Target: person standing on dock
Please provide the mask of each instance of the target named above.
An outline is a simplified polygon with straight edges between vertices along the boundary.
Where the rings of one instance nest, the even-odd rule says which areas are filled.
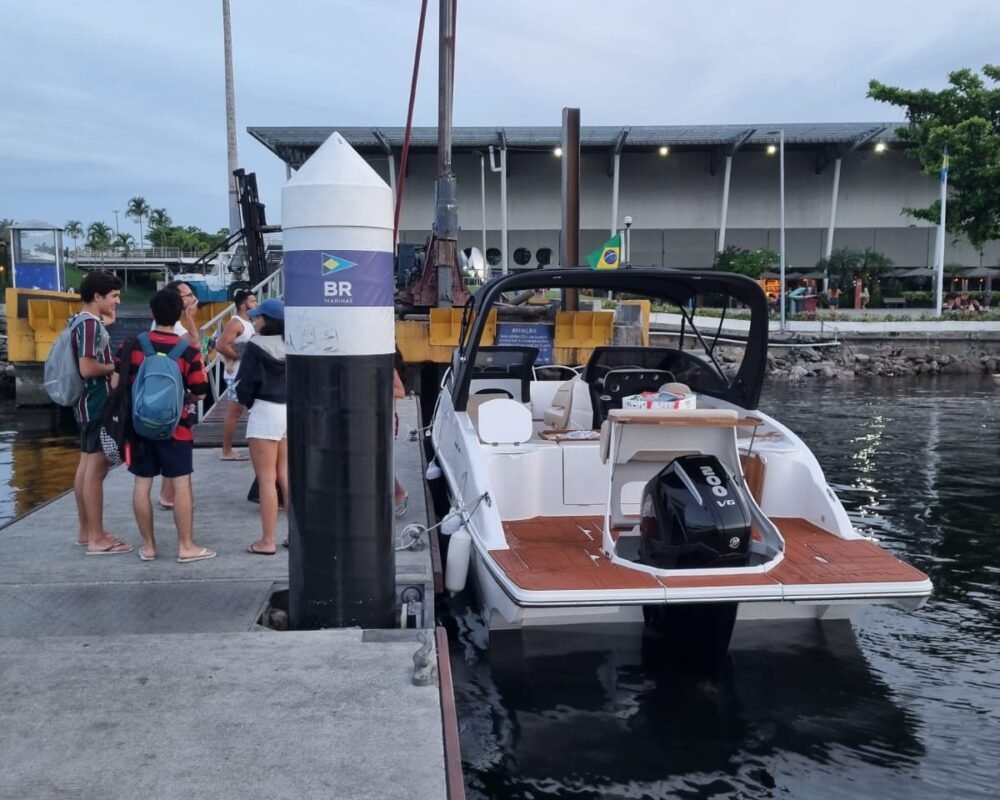
[[[257,307],[257,297],[250,291],[237,291],[234,297],[235,313],[227,323],[216,345],[216,350],[225,360],[224,376],[227,388],[226,395],[230,402],[223,425],[222,450],[220,459],[224,461],[243,461],[247,459],[246,454],[234,452],[233,441],[237,424],[241,415],[246,409],[238,401],[234,387],[242,353],[254,333],[254,325],[247,313]]]
[[[168,283],[163,289],[177,291],[183,302],[183,311],[180,318],[173,326],[173,331],[178,337],[185,338],[194,348],[200,348],[201,344],[196,318],[198,303],[197,296],[191,286],[183,281],[174,280]],[[161,510],[172,510],[174,506],[174,488],[171,479],[162,477],[158,503]],[[151,326],[151,330],[155,330],[156,326],[155,320]]]
[[[208,548],[196,546],[193,539],[193,496],[191,475],[193,471],[193,418],[190,399],[203,397],[209,390],[200,349],[186,342],[188,346],[178,356],[177,363],[186,393],[179,420],[169,439],[146,439],[136,436],[129,470],[135,477],[133,493],[133,508],[143,542],[138,555],[144,562],[157,558],[151,497],[153,478],[158,475],[172,484],[175,492],[173,514],[179,542],[177,562],[188,563],[213,558],[217,554]],[[173,329],[184,311],[184,301],[178,291],[166,288],[156,293],[150,303],[155,324],[148,341],[156,353],[167,356],[182,339]],[[146,356],[141,347],[132,347],[131,351],[133,382]],[[119,365],[124,354],[124,344],[115,358]]]
[[[271,556],[276,554],[276,532],[279,500],[278,487],[286,503],[290,497],[288,487],[286,354],[284,339],[284,303],[274,298],[266,300],[250,312],[257,335],[251,339],[243,354],[234,389],[240,402],[250,410],[246,433],[253,467],[259,486],[262,526],[261,537],[249,545],[248,552],[257,555]]]
[[[73,330],[73,346],[77,355],[80,374],[84,380],[84,391],[73,411],[81,431],[81,456],[74,482],[74,491],[79,517],[78,545],[87,547],[87,555],[104,555],[128,553],[133,547],[105,531],[103,525],[103,484],[109,466],[100,441],[100,415],[110,393],[111,377],[115,370],[110,347],[110,337],[103,323],[104,318],[114,321],[123,283],[114,274],[101,271],[87,273],[81,282],[80,293],[84,304],[80,313],[85,317]]]

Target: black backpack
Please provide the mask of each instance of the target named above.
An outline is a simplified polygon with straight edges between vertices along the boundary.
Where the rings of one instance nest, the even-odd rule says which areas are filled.
[[[132,424],[131,406],[132,402],[131,382],[132,370],[132,354],[138,342],[133,338],[126,341],[122,348],[122,359],[118,385],[110,394],[101,412],[100,442],[105,455],[111,466],[116,466],[126,461],[126,444],[135,440]]]

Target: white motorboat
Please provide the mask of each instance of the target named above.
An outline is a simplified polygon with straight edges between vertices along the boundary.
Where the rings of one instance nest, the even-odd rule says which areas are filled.
[[[759,285],[746,277],[714,272],[632,269],[609,272],[574,269],[532,271],[495,279],[482,287],[468,310],[461,339],[440,394],[431,429],[435,458],[447,483],[452,509],[442,531],[451,532],[446,568],[446,587],[460,590],[470,572],[490,629],[641,620],[691,640],[701,653],[725,653],[735,619],[843,619],[865,604],[894,604],[916,610],[932,592],[928,577],[856,531],[808,446],[786,426],[757,409],[766,364],[767,304]],[[648,297],[684,314],[685,324],[673,347],[597,346],[568,378],[536,364],[537,348],[485,345],[494,330],[490,312],[510,293],[542,288],[609,290]],[[736,305],[750,312],[750,330],[738,355],[698,328],[690,310],[706,299],[723,309]]]

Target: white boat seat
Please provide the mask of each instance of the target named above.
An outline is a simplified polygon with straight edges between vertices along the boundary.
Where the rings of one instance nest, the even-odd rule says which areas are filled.
[[[562,383],[555,393],[550,407],[545,410],[543,417],[546,427],[559,430],[586,430],[591,429],[593,418],[592,405],[589,388],[579,375]]]
[[[486,445],[506,445],[521,444],[530,440],[533,434],[532,414],[529,408],[516,400],[494,397],[479,406],[478,432],[480,440]]]
[[[477,431],[479,427],[479,412],[482,405],[488,402],[500,399],[509,399],[509,394],[501,390],[490,392],[489,391],[477,394],[471,394],[468,399],[466,408],[470,421]]]

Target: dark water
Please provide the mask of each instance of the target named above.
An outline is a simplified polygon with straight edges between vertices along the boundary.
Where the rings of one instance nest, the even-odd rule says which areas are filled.
[[[79,456],[79,438],[72,434],[72,421],[54,419],[50,410],[15,409],[13,401],[6,398],[0,401],[0,526],[71,488]],[[64,434],[53,434],[54,429]]]
[[[936,590],[928,605],[914,614],[886,607],[862,610],[850,624],[756,624],[738,630],[726,664],[716,675],[697,679],[673,675],[663,665],[663,643],[643,637],[641,627],[621,626],[597,633],[579,630],[493,635],[492,647],[468,597],[454,598],[448,624],[468,797],[473,798],[1000,798],[1000,510],[1000,387],[979,378],[957,383],[866,383],[766,388],[762,408],[793,427],[813,449],[856,525],[932,578]]]

